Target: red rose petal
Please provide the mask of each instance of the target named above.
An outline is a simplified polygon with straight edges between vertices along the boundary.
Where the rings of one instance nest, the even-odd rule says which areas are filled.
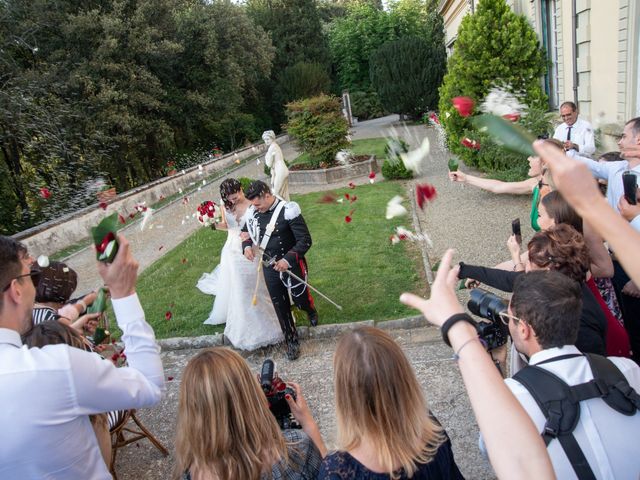
[[[165,314],[165,319],[168,321],[172,319],[172,315],[173,316],[171,311],[167,311]]]
[[[472,113],[474,106],[474,101],[470,97],[460,96],[452,98],[452,103],[454,107],[462,117],[469,117]]]
[[[350,203],[352,203],[356,201],[357,199],[357,195],[356,197],[355,195],[350,198]]]
[[[352,217],[350,216],[345,216],[345,219],[344,219],[346,223],[351,223],[352,219]]]
[[[182,264],[186,264],[188,260],[186,259],[188,258],[182,258],[181,262]]]
[[[440,122],[437,115],[434,113],[432,113],[429,117],[434,123],[440,125]]]
[[[118,214],[118,219],[119,223],[124,224],[126,223],[126,221],[125,217],[120,214]]]
[[[355,189],[356,187],[356,186],[353,182],[349,182],[348,187],[351,189]]]
[[[422,209],[426,201],[430,201],[434,199],[437,194],[436,190],[434,186],[430,184],[416,184],[416,200],[419,208]]]
[[[106,210],[108,206],[107,202],[100,202],[98,206],[100,206],[98,207],[104,210]]]
[[[345,193],[344,196],[347,200],[350,200],[350,195],[347,193]]]
[[[175,378],[172,376],[168,376],[167,379],[167,381],[171,381]]]
[[[158,250],[159,251],[163,249],[164,247],[165,246],[161,245]]]
[[[376,176],[375,172],[371,171],[368,176],[369,179],[375,179]]]
[[[475,140],[470,139],[466,137],[465,137],[461,139],[461,144],[466,147],[472,149],[479,150],[480,148],[480,143]]]
[[[42,187],[39,191],[40,191],[40,196],[44,199],[46,199],[50,198],[51,194],[50,190],[47,188],[46,187]]]
[[[503,118],[510,121],[515,123],[516,122],[520,119],[520,114],[516,112],[514,113],[512,113],[503,115]]]
[[[130,219],[133,219],[135,217],[136,213],[130,213],[129,216]]]

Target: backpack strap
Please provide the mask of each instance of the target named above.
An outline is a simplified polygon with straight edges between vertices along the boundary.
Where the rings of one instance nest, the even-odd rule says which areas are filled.
[[[612,408],[618,412],[627,416],[633,416],[640,408],[640,395],[629,384],[627,379],[611,360],[598,355],[587,353],[585,355],[589,363],[594,379],[586,384],[594,382],[598,385],[598,389],[602,390],[602,399]]]
[[[518,372],[513,378],[527,389],[545,416],[546,422],[542,436],[547,446],[554,438],[559,441],[577,476],[582,480],[597,480],[577,441],[572,433],[578,423],[580,414],[579,400],[569,385],[557,376],[542,368],[535,366],[528,366]]]

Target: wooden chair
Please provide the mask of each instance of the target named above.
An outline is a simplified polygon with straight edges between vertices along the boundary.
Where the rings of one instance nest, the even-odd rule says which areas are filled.
[[[137,441],[146,438],[165,456],[169,454],[168,450],[159,442],[149,430],[148,431],[136,415],[136,410],[126,410],[122,415],[117,418],[117,422],[110,430],[112,442],[112,449],[110,471],[114,480],[117,480],[117,475],[115,471],[115,462],[118,449]]]

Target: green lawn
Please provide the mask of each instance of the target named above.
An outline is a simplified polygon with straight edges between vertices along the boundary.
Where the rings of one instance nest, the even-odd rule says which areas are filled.
[[[313,245],[308,254],[309,282],[345,308],[341,312],[320,297],[315,296],[321,324],[347,322],[372,319],[392,319],[416,313],[399,303],[398,298],[402,291],[427,292],[419,253],[415,245],[404,243],[392,246],[389,240],[395,226],[402,225],[410,228],[410,217],[390,220],[385,219],[386,202],[395,195],[406,195],[403,183],[383,182],[372,185],[360,186],[353,190],[346,188],[333,192],[339,196],[357,194],[357,201],[351,205],[345,200],[343,204],[318,202],[328,192],[323,192],[294,196],[294,200],[299,202],[313,238]],[[201,274],[212,270],[219,262],[219,255],[227,234],[202,228],[143,272],[138,282],[138,292],[146,312],[147,319],[153,326],[158,338],[210,334],[223,330],[222,326],[202,325],[211,310],[213,297],[201,293],[195,285]],[[352,223],[346,223],[344,219],[351,209],[355,209]],[[173,312],[170,320],[164,319],[167,311]]]
[[[354,140],[348,150],[352,151],[355,155],[375,155],[377,159],[382,161],[386,158],[385,149],[387,142],[387,140],[383,138],[370,138],[366,139]],[[290,165],[308,162],[310,156],[306,153],[303,153],[291,161]]]

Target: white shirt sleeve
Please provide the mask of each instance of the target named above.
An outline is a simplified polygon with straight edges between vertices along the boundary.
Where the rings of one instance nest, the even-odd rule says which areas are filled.
[[[75,387],[78,415],[116,410],[147,407],[159,402],[164,388],[164,372],[153,330],[145,320],[144,312],[136,294],[128,297],[111,301],[118,324],[123,333],[122,337],[129,366],[118,369],[109,361],[96,354],[73,348],[69,348],[71,384]]]
[[[608,180],[609,168],[612,162],[599,162],[595,160],[581,156],[576,154],[570,156],[577,160],[586,165],[595,177],[599,179]]]
[[[575,142],[579,147],[578,151],[584,155],[592,155],[595,151],[595,142],[594,133],[593,129],[589,123],[584,122],[582,129],[582,133],[583,143]]]

